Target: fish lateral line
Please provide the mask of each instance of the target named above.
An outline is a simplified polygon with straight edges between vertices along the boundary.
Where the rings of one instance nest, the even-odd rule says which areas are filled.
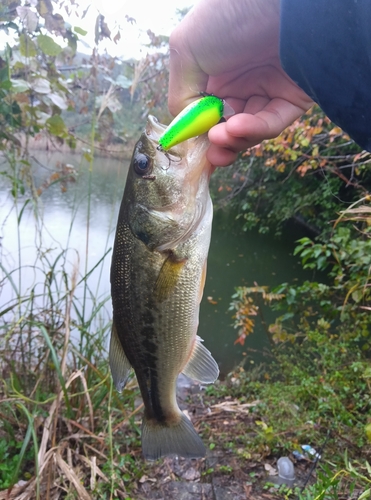
[[[201,92],[201,98],[194,101],[187,106],[179,113],[165,130],[158,140],[157,150],[165,152],[180,143],[208,132],[212,127],[220,122],[224,116],[231,116],[235,111],[227,104],[225,100],[212,94]]]

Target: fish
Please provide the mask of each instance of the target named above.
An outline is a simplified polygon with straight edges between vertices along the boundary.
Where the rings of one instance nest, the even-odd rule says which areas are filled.
[[[207,257],[210,243],[213,209],[209,191],[209,180],[213,167],[205,156],[209,141],[205,135],[193,138],[164,151],[158,149],[158,140],[166,128],[154,116],[149,116],[146,127],[134,148],[118,218],[111,267],[111,289],[113,312],[109,356],[109,362],[114,385],[118,391],[122,391],[134,368],[144,405],[142,424],[142,450],[145,460],[155,460],[164,456],[175,455],[187,458],[199,458],[205,455],[205,446],[187,416],[180,410],[176,398],[176,384],[178,375],[182,373],[204,384],[213,383],[219,376],[218,365],[197,334],[199,319],[199,309],[206,277]]]

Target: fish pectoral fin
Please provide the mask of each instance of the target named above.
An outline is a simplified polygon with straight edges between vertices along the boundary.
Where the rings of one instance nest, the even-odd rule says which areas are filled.
[[[126,356],[120,341],[118,335],[115,323],[113,323],[112,327],[110,343],[109,354],[109,360],[110,368],[114,384],[117,390],[120,392],[122,391],[126,384],[130,375],[131,369],[131,365],[129,361]]]
[[[206,450],[204,445],[201,439],[198,435],[191,422],[182,412],[178,423],[167,424],[162,422],[157,422],[152,419],[148,419],[144,415],[142,425],[142,449],[145,459],[150,460],[155,460],[163,456],[176,455],[186,458],[200,458],[205,456]]]
[[[186,365],[182,371],[183,374],[202,383],[207,384],[215,382],[219,375],[219,369],[216,362],[207,348],[203,346],[201,337],[196,336],[196,338],[191,355]]]
[[[177,258],[173,252],[170,252],[168,256],[164,262],[162,266],[158,277],[155,284],[154,291],[154,297],[158,302],[162,302],[170,296],[176,285],[178,283],[179,277],[188,258]]]

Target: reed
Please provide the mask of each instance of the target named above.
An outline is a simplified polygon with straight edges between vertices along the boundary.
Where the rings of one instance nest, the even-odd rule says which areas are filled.
[[[48,230],[43,221],[43,207],[37,198],[30,165],[26,180],[20,169],[20,158],[15,155],[6,158],[7,177],[3,176],[2,192],[8,190],[12,205],[8,213],[1,212],[1,227],[6,227],[11,215],[17,240],[17,255],[7,253],[5,239],[1,248],[0,315],[0,367],[2,374],[0,393],[0,499],[15,499],[20,500],[66,498],[129,498],[128,487],[123,478],[136,477],[142,469],[137,425],[130,429],[136,413],[135,398],[139,393],[134,382],[128,385],[124,399],[114,391],[108,367],[107,338],[110,331],[110,296],[101,292],[101,284],[104,278],[103,267],[111,255],[111,235],[115,218],[113,209],[104,252],[95,263],[89,254],[91,195],[91,177],[93,173],[93,158],[88,166],[90,179],[86,186],[86,196],[88,200],[85,255],[81,256],[73,249],[72,231],[75,218],[80,209],[79,200],[75,199],[66,247],[43,242]],[[22,241],[25,215],[29,223],[31,214],[35,230],[35,259],[31,265]],[[26,273],[34,277],[30,287],[25,281]],[[125,442],[130,443],[131,452],[126,448]],[[79,265],[83,257],[85,265]],[[98,281],[92,277],[98,275]]]

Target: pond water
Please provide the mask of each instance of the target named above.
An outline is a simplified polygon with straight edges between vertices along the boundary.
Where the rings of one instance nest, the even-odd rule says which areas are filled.
[[[104,260],[89,276],[89,286],[93,300],[84,294],[78,286],[75,293],[86,315],[92,311],[94,301],[102,301],[109,296],[109,270],[117,216],[125,182],[128,162],[102,158],[96,159],[90,176],[88,163],[77,155],[35,153],[35,186],[46,185],[58,165],[67,163],[75,168],[78,173],[76,182],[66,184],[66,192],[59,181],[43,190],[37,220],[32,203],[28,203],[21,214],[26,199],[24,195],[19,197],[16,209],[9,185],[4,180],[0,187],[0,220],[1,254],[0,311],[16,300],[16,291],[25,297],[31,290],[43,287],[43,277],[64,249],[69,248],[58,261],[55,270],[63,263],[69,274],[78,269],[80,277],[95,267],[106,253]],[[291,256],[295,239],[300,236],[294,231],[289,229],[280,241],[269,235],[262,235],[257,232],[242,232],[240,221],[232,214],[219,210],[214,213],[212,239],[208,262],[208,273],[200,314],[199,334],[219,364],[223,375],[246,357],[248,363],[261,362],[270,346],[264,325],[258,317],[254,333],[247,338],[244,346],[234,344],[238,334],[232,325],[232,312],[228,310],[235,287],[243,285],[254,286],[254,284],[274,286],[283,282],[302,281],[310,276],[301,269],[297,258]],[[108,299],[99,314],[99,322],[109,321],[111,314],[111,305]],[[263,313],[266,324],[273,322],[275,316],[265,307]],[[16,219],[22,216],[18,227]],[[40,255],[44,264],[40,265]]]

